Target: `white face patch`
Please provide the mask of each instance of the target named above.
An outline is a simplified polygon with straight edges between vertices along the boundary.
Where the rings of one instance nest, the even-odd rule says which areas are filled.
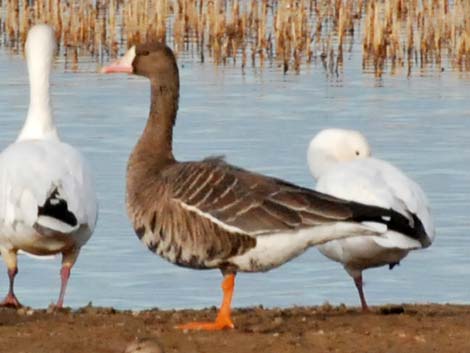
[[[100,71],[102,73],[126,73],[130,74],[133,73],[133,68],[132,64],[136,56],[136,49],[133,45],[122,57],[111,64],[103,67]]]
[[[134,61],[136,54],[136,50],[135,45],[131,47],[119,61],[119,64],[127,66],[132,66],[132,62]]]

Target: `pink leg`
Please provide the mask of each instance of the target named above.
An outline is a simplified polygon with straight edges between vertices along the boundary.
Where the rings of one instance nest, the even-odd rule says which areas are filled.
[[[363,290],[363,285],[362,274],[358,275],[360,276],[354,278],[354,282],[359,293],[360,298],[362,307],[362,311],[365,312],[369,311],[369,308],[367,304]]]
[[[18,308],[22,307],[22,306],[16,297],[14,293],[14,281],[15,277],[18,272],[17,266],[16,268],[8,269],[9,283],[9,290],[7,295],[4,300],[0,304],[0,306],[7,307],[11,307]]]
[[[66,289],[70,275],[71,269],[69,266],[62,266],[61,271],[61,286],[59,298],[56,305],[56,308],[60,308],[59,309],[63,307],[64,298]]]

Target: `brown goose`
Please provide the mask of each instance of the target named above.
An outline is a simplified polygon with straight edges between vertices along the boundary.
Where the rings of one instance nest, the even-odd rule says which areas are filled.
[[[179,94],[179,76],[176,60],[171,49],[160,43],[132,46],[121,59],[102,69],[104,73],[121,72],[131,73],[147,77],[151,84],[151,101],[150,114],[144,130],[129,159],[127,174],[127,203],[128,213],[138,237],[150,250],[177,265],[197,269],[219,268],[224,276],[222,287],[224,295],[222,305],[214,323],[191,323],[179,326],[183,329],[199,329],[214,330],[234,327],[230,315],[235,275],[238,271],[247,272],[266,271],[279,266],[302,253],[309,247],[332,240],[360,234],[380,235],[390,229],[417,237],[424,231],[420,222],[414,217],[414,223],[394,211],[338,199],[277,179],[250,172],[226,163],[221,159],[211,158],[200,161],[182,162],[175,160],[172,151],[172,133],[177,114]]]

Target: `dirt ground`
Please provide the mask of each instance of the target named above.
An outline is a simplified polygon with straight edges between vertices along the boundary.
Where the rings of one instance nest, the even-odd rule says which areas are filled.
[[[0,309],[0,353],[7,353],[123,353],[128,345],[138,338],[149,338],[159,341],[165,352],[208,353],[280,352],[284,353],[299,352],[355,352],[399,353],[404,352],[456,352],[463,353],[470,352],[470,306],[444,305],[414,305],[374,307],[371,313],[363,314],[357,308],[333,307],[326,305],[319,307],[297,307],[285,309],[268,309],[258,308],[238,309],[232,314],[236,329],[219,332],[181,332],[173,327],[177,324],[197,320],[215,319],[216,309],[173,311],[151,310],[139,312],[117,311],[111,308],[84,307],[78,310],[64,310],[60,312],[26,309]],[[149,350],[134,352],[153,353]]]

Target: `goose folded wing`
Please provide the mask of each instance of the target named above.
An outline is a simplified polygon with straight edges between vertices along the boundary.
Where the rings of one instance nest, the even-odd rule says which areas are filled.
[[[19,224],[36,228],[46,235],[50,231],[57,231],[67,233],[73,231],[84,223],[92,230],[96,221],[97,208],[89,169],[79,154],[67,145],[61,143],[49,144],[37,141],[29,141],[12,145],[3,152],[0,158],[0,221],[3,225],[12,226]]]
[[[380,169],[383,183],[388,186],[396,199],[400,200],[405,206],[408,212],[415,214],[423,224],[427,234],[428,240],[428,245],[434,240],[435,234],[435,229],[431,214],[430,205],[425,193],[421,187],[413,180],[389,163],[381,160],[372,159],[369,163],[373,163],[377,165],[377,169]]]
[[[348,200],[393,210],[413,221],[413,217],[417,217],[423,225],[427,234],[427,240],[420,245],[427,246],[433,238],[434,230],[426,197],[421,188],[413,181],[400,171],[388,163],[377,159],[369,158],[339,165],[327,173],[318,180],[315,190]]]
[[[324,224],[343,222],[375,222],[397,231],[409,233],[419,238],[422,228],[419,221],[414,218],[410,220],[394,211],[343,200],[294,185],[279,179],[268,177],[231,166],[219,159],[210,159],[199,162],[180,163],[171,169],[167,176],[174,200],[191,209],[224,225],[251,235],[259,235],[296,230]]]

